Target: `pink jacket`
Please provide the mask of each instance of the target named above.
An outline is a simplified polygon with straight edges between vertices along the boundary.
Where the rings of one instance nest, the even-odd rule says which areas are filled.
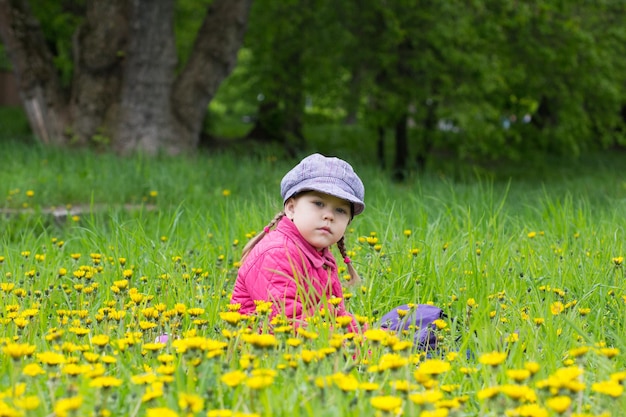
[[[324,307],[328,313],[338,316],[350,315],[353,319],[349,330],[358,332],[358,325],[353,316],[345,310],[342,287],[338,275],[336,262],[328,247],[320,253],[302,237],[294,224],[284,216],[279,222],[275,230],[270,231],[250,252],[239,269],[230,303],[241,303],[240,313],[244,314],[255,314],[255,300],[271,301],[273,303],[270,318],[282,312],[297,325],[302,324],[302,320]],[[342,298],[341,302],[333,307],[328,301],[333,297]]]

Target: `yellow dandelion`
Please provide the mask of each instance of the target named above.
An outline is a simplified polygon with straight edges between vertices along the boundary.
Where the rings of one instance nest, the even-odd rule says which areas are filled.
[[[267,349],[275,347],[278,345],[278,341],[273,334],[250,334],[248,335],[244,335],[242,338],[243,341],[257,348],[262,349]]]
[[[492,398],[498,394],[499,394],[500,390],[500,388],[496,386],[497,387],[489,387],[482,389],[477,393],[477,397],[479,400],[483,400]]]
[[[507,353],[503,352],[494,351],[494,352],[484,354],[479,357],[479,362],[486,365],[493,366],[497,366],[501,364],[507,357]]]
[[[602,394],[608,395],[614,398],[621,396],[624,390],[624,386],[617,381],[613,380],[607,380],[609,381],[604,381],[593,383],[591,388],[593,392],[596,392]]]
[[[333,375],[334,382],[343,392],[352,392],[358,390],[359,383],[357,379],[352,375],[347,375],[340,373]]]
[[[17,407],[24,410],[28,410],[28,411],[37,409],[41,403],[40,399],[36,396],[32,395],[30,396],[26,396],[17,398],[13,398],[13,402],[15,405]]]
[[[564,310],[565,308],[562,302],[558,301],[551,303],[550,309],[553,316],[554,314],[555,316],[561,314]]]
[[[620,351],[618,348],[608,347],[603,347],[598,350],[598,353],[608,358],[613,358],[619,355]]]
[[[200,395],[194,394],[180,393],[178,397],[178,404],[181,409],[189,412],[196,413],[200,412],[204,407],[204,400]]]
[[[531,388],[525,385],[511,384],[504,384],[499,387],[499,391],[503,394],[512,399],[525,402],[536,402],[537,397],[535,391]]]
[[[147,409],[146,416],[147,417],[178,417],[178,413],[166,407],[154,407],[156,408],[151,408]]]
[[[365,339],[370,340],[374,342],[381,342],[385,340],[386,340],[389,335],[390,334],[386,331],[381,329],[370,329],[365,331],[363,335]]]
[[[27,376],[34,377],[40,375],[46,374],[45,370],[38,364],[36,363],[30,363],[32,364],[25,365],[23,369],[22,370],[22,374],[26,375]]]
[[[388,395],[383,396],[375,396],[370,399],[370,403],[372,407],[378,410],[389,412],[395,412],[402,407],[403,402],[402,398],[394,396]]]
[[[15,360],[17,360],[23,357],[28,357],[32,355],[35,351],[36,347],[35,345],[31,345],[27,343],[10,343],[2,348],[3,353]]]
[[[526,404],[510,410],[507,413],[507,415],[517,416],[540,417],[549,417],[549,413],[547,409],[544,408],[537,404]]]
[[[233,325],[237,325],[245,316],[236,311],[230,311],[226,312],[220,312],[219,314],[220,318],[228,323],[228,324]]]
[[[422,392],[411,394],[408,398],[414,403],[420,405],[429,404],[433,404],[439,401],[443,398],[443,393],[439,390],[427,390]]]
[[[102,377],[97,377],[91,380],[89,384],[90,387],[101,388],[109,388],[122,386],[121,385],[123,381],[121,379],[110,376],[100,376]]]
[[[510,369],[506,371],[506,375],[511,379],[515,381],[519,382],[523,381],[527,379],[531,376],[531,371],[528,369]]]
[[[419,367],[415,373],[415,374],[426,375],[437,375],[445,373],[451,369],[451,364],[446,361],[438,359],[428,359],[419,365]]]
[[[569,408],[573,400],[568,396],[563,395],[550,398],[546,401],[546,406],[550,409],[560,414],[566,412]]]
[[[103,347],[107,345],[110,341],[110,337],[107,335],[100,334],[102,335],[96,335],[91,338],[91,343],[99,347]]]
[[[49,351],[47,352],[40,353],[36,355],[38,360],[43,363],[50,366],[54,366],[63,364],[67,361],[63,354]]]
[[[269,375],[254,375],[249,377],[249,378],[245,380],[245,385],[252,389],[262,389],[267,387],[271,385],[274,381],[274,377]]]
[[[82,396],[75,396],[77,397],[62,398],[57,401],[54,406],[54,412],[56,416],[61,417],[66,417],[74,411],[78,410],[81,406],[83,402]]]
[[[353,317],[345,315],[347,316],[338,316],[336,319],[336,323],[338,327],[343,328],[347,327],[348,326],[352,323],[352,318]]]
[[[380,388],[380,384],[375,382],[360,382],[358,386],[358,390],[370,392],[378,390]]]
[[[591,349],[587,346],[580,346],[582,347],[578,347],[570,349],[568,353],[572,357],[580,357],[585,355]]]
[[[156,381],[148,385],[144,394],[142,397],[142,403],[146,403],[163,396],[163,382],[159,381]]]
[[[440,330],[446,328],[448,324],[442,319],[437,319],[433,321],[433,324]]]
[[[245,373],[241,371],[234,371],[223,374],[220,379],[223,383],[232,388],[237,386],[241,384],[247,377]]]

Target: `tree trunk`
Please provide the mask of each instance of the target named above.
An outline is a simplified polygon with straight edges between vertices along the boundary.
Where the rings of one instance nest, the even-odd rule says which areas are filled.
[[[408,136],[407,121],[408,115],[403,113],[396,123],[395,128],[395,140],[396,146],[392,178],[397,181],[404,181],[406,174],[407,163],[408,157]]]
[[[199,31],[189,60],[175,81],[172,94],[173,112],[178,124],[178,132],[185,139],[179,139],[187,149],[195,148],[198,144],[203,122],[210,102],[216,93],[222,81],[231,73],[237,62],[237,54],[242,44],[247,28],[248,18],[252,0],[214,0],[209,7],[207,14]]]
[[[74,68],[71,103],[72,124],[71,128],[72,142],[86,145],[95,142],[99,145],[109,145],[114,135],[115,124],[117,120],[124,67],[128,50],[131,4],[126,0],[110,0],[105,2],[95,0],[86,2],[85,24],[80,27],[74,36],[73,45]]]
[[[420,127],[420,141],[416,155],[417,167],[422,173],[425,169],[428,158],[434,147],[435,142],[433,137],[437,126],[437,108],[438,104],[436,100],[433,100],[429,103],[425,103],[426,109],[426,114]]]
[[[114,139],[114,146],[117,151],[123,154],[139,149],[153,155],[163,147],[169,154],[178,151],[175,121],[172,115],[170,96],[177,61],[174,41],[173,14],[173,2],[169,0],[132,0],[132,10],[129,42],[124,71],[124,82],[122,86],[118,121]]]
[[[62,90],[58,76],[53,65],[53,57],[46,44],[44,36],[38,21],[34,17],[27,1],[7,0],[0,0],[0,33],[8,55],[11,60],[18,83],[21,98],[30,124],[34,134],[43,142],[47,144],[59,144],[63,142],[63,134],[69,119],[67,99]]]
[[[72,86],[63,89],[42,31],[25,0],[0,0],[0,33],[18,78],[22,98],[33,132],[42,142],[61,144],[105,144],[124,154],[137,151],[153,154],[161,150],[173,154],[190,150],[198,145],[203,120],[209,104],[221,82],[233,69],[246,29],[251,0],[214,0],[208,10],[188,61],[177,78],[175,40],[173,26],[174,0],[86,0],[84,22],[73,38],[74,60]]]
[[[386,166],[385,143],[385,129],[383,126],[379,126],[376,128],[377,134],[377,157],[380,168],[384,169]]]

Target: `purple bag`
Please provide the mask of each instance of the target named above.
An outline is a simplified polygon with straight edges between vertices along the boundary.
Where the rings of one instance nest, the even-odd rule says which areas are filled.
[[[414,304],[411,306],[404,304],[393,309],[382,317],[377,324],[381,328],[395,331],[399,333],[405,330],[410,332],[414,332],[414,339],[415,347],[422,350],[430,350],[435,349],[437,345],[436,326],[433,322],[443,316],[443,311],[439,308],[435,306],[426,304]],[[400,317],[398,310],[408,311],[404,317]]]

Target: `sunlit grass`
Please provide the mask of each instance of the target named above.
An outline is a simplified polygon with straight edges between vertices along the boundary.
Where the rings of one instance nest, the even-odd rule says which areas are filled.
[[[302,332],[274,322],[274,334],[247,331],[267,321],[263,312],[254,318],[240,316],[229,301],[242,247],[280,209],[279,180],[293,162],[268,157],[244,158],[198,154],[187,159],[117,158],[107,154],[72,153],[10,145],[0,161],[8,170],[0,189],[5,211],[0,220],[0,415],[65,416],[96,416],[363,415],[480,416],[617,415],[626,404],[623,396],[626,304],[624,229],[626,186],[617,166],[607,164],[581,169],[578,176],[555,174],[543,181],[515,177],[509,181],[469,175],[462,180],[431,172],[406,184],[392,184],[372,166],[355,166],[365,182],[367,211],[351,224],[346,247],[365,282],[357,287],[346,286],[346,308],[371,325],[396,304],[435,303],[447,313],[439,329],[441,351],[428,354],[411,350],[406,335],[354,335],[319,315]],[[45,212],[49,207],[82,208],[74,215],[55,217]],[[166,343],[154,342],[163,332],[170,335]]]

